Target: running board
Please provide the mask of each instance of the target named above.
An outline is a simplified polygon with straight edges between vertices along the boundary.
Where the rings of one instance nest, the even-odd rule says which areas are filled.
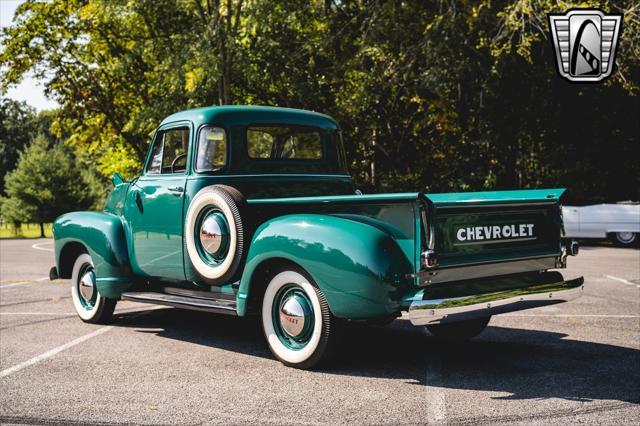
[[[226,314],[233,315],[237,315],[235,300],[230,300],[209,298],[190,296],[185,296],[153,292],[126,292],[121,295],[122,300],[127,300],[137,302],[164,305],[180,308],[194,310]]]

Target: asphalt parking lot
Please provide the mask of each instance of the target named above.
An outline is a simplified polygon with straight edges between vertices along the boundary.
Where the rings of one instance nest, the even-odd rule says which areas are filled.
[[[1,240],[0,251],[0,424],[172,423],[295,424],[356,423],[360,424],[471,423],[530,423],[561,424],[581,422],[617,424],[639,424],[640,418],[640,250],[595,246],[583,247],[578,258],[571,258],[565,276],[585,275],[585,295],[574,302],[494,317],[487,331],[467,344],[442,344],[401,318],[386,327],[355,325],[347,326],[339,357],[327,368],[313,372],[288,369],[272,358],[255,318],[246,319],[125,302],[119,302],[113,326],[87,325],[74,316],[68,280],[49,281],[46,277],[53,261],[51,240]]]

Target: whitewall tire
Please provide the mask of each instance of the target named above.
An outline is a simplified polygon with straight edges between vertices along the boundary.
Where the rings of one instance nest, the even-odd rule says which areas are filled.
[[[221,185],[214,185],[201,189],[190,202],[185,221],[185,244],[187,253],[192,266],[201,277],[211,284],[222,284],[227,283],[235,277],[245,255],[245,238],[246,226],[243,216],[246,202],[240,193],[233,188]]]
[[[267,285],[263,299],[261,316],[264,334],[270,349],[275,357],[286,365],[297,368],[306,369],[314,367],[327,358],[335,340],[335,320],[329,309],[328,304],[322,292],[309,276],[303,270],[295,268],[287,268],[276,274]]]
[[[96,279],[94,265],[91,256],[86,253],[82,253],[75,261],[72,272],[71,283],[71,294],[75,310],[80,318],[85,322],[94,323],[101,323],[108,322],[111,318],[117,301],[103,297],[98,291],[96,285]]]

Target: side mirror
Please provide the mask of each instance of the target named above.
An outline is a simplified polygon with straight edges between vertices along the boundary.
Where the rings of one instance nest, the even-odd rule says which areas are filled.
[[[117,173],[114,173],[111,179],[112,182],[114,186],[118,186],[120,184],[124,182],[124,180],[120,174],[116,172]]]

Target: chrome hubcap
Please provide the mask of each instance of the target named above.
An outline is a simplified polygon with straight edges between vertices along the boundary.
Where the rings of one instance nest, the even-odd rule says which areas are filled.
[[[93,271],[89,270],[83,274],[78,285],[79,291],[83,299],[88,302],[92,300],[94,295],[95,289],[95,276]]]
[[[278,338],[285,347],[292,350],[299,350],[306,347],[312,337],[315,325],[315,320],[314,311],[312,303],[304,289],[293,283],[287,285],[276,294],[274,302],[272,306],[272,317],[275,331]]]
[[[306,319],[306,315],[302,304],[303,302],[293,294],[285,299],[281,305],[279,315],[282,328],[286,334],[292,337],[296,337],[300,335],[304,329]]]
[[[203,250],[208,254],[217,258],[222,258],[226,253],[229,241],[229,232],[225,217],[220,212],[215,212],[208,215],[202,222],[199,234],[200,243]]]
[[[619,232],[618,234],[617,232],[617,237],[620,242],[627,243],[632,242],[635,238],[635,237],[634,233],[630,232]]]

